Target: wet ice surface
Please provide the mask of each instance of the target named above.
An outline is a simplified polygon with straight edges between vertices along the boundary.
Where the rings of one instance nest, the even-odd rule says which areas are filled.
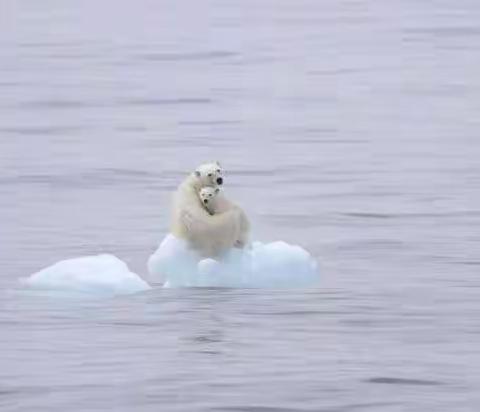
[[[193,251],[184,240],[168,234],[162,241],[157,249],[149,258],[147,264],[150,279],[155,282],[161,282],[164,287],[221,287],[244,288],[284,288],[288,289],[313,287],[318,285],[320,279],[319,275],[318,264],[308,252],[297,245],[291,245],[282,241],[267,243],[254,241],[242,248],[233,248],[221,256],[214,258],[209,257],[203,258]]]
[[[128,267],[121,259],[109,254],[84,256],[60,261],[25,278],[20,278],[20,285],[27,293],[33,290],[48,291],[52,297],[57,291],[61,297],[66,297],[70,294],[88,297],[94,296],[99,297],[109,297],[143,292],[152,288],[140,276],[130,271]]]
[[[480,159],[478,109],[480,105],[479,6],[473,1],[382,2],[182,1],[170,2],[9,2],[0,15],[0,410],[5,411],[318,411],[478,411],[480,375],[479,303]],[[189,169],[201,161],[220,159],[228,171],[226,192],[246,209],[253,223],[255,240],[282,240],[305,247],[322,267],[321,286],[305,290],[161,289],[106,300],[56,299],[13,291],[19,279],[62,259],[110,252],[126,261],[132,271],[145,276],[147,259],[167,231],[167,197]]]

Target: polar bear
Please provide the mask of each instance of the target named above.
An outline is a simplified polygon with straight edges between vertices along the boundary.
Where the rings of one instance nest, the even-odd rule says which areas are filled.
[[[247,216],[239,206],[230,201],[220,193],[220,189],[217,187],[206,186],[201,188],[198,194],[202,204],[211,215],[215,215],[219,213],[224,213],[235,208],[239,210],[240,214],[240,218],[238,223],[236,239],[234,245],[235,247],[242,248],[247,245],[248,241],[250,226]]]
[[[173,204],[171,232],[177,238],[186,240],[190,248],[197,252],[203,257],[218,257],[234,246],[238,236],[239,223],[241,219],[241,210],[233,208],[223,213],[210,215],[200,201],[198,194],[201,188],[208,186],[215,188],[223,184],[223,171],[218,161],[201,165],[180,184],[173,197]]]
[[[219,187],[213,188],[215,187],[206,186],[201,188],[198,194],[200,199],[201,203],[210,215],[214,215],[214,214],[219,212],[218,208],[219,206],[216,200],[217,193],[218,195],[220,191]]]

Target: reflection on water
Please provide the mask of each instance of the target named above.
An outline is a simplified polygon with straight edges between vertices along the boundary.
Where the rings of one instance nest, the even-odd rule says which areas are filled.
[[[0,321],[0,410],[5,411],[124,411],[139,410],[198,411],[477,411],[480,403],[478,392],[480,365],[478,313],[480,217],[478,111],[480,102],[479,5],[472,1],[378,2],[249,1],[103,2],[9,2],[0,13]],[[108,251],[124,259],[138,273],[145,274],[145,261],[167,229],[169,194],[187,172],[203,160],[221,160],[227,170],[227,192],[246,208],[253,222],[255,239],[300,243],[319,260],[323,283],[319,289],[300,291],[214,289],[154,290],[143,294],[103,301],[24,296],[12,291],[18,279],[61,259]]]

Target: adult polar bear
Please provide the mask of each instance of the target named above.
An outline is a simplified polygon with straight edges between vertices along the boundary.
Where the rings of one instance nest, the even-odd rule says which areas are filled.
[[[219,163],[215,162],[201,165],[181,183],[174,194],[173,201],[171,232],[175,237],[185,240],[189,246],[203,257],[218,257],[236,245],[239,238],[242,224],[242,210],[237,207],[233,207],[221,213],[211,215],[201,203],[198,194],[203,187],[217,187],[223,184],[223,172]]]

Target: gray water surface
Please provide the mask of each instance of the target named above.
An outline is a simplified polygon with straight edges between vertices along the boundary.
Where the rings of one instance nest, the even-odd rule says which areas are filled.
[[[97,1],[49,0],[0,3],[0,408],[1,412],[120,411],[286,411],[477,412],[480,408],[480,22],[480,4],[475,1],[282,1]],[[246,209],[253,223],[254,240],[282,240],[303,246],[317,258],[323,275],[320,287],[308,290],[162,289],[158,285],[148,293],[103,300],[27,295],[18,291],[18,279],[64,258],[104,252],[114,253],[141,275],[146,276],[146,260],[168,229],[168,198],[185,174],[201,162],[219,159],[227,169],[226,192]]]

